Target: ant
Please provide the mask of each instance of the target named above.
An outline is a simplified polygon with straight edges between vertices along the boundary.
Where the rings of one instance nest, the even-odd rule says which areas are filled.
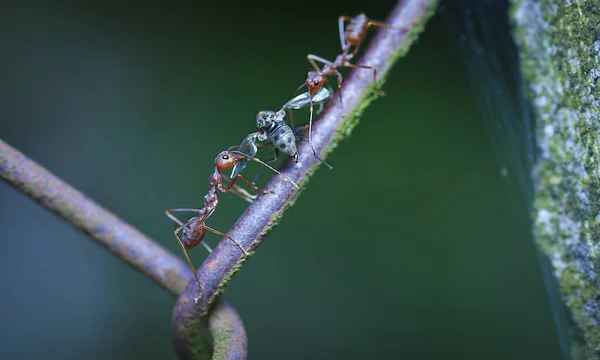
[[[337,84],[340,102],[342,102],[341,84],[343,80],[342,75],[337,68],[342,67],[369,69],[373,71],[373,82],[375,87],[377,87],[376,80],[377,76],[375,67],[363,65],[355,65],[350,62],[358,51],[361,44],[364,40],[370,26],[392,29],[392,27],[384,23],[371,20],[363,12],[354,18],[346,16],[340,16],[338,20],[339,34],[342,51],[333,62],[312,54],[307,55],[308,60],[314,68],[314,71],[310,71],[307,75],[305,82],[301,87],[306,85],[309,91],[310,107],[308,142],[312,145],[312,130],[313,108],[312,100],[327,80],[326,76],[337,76]],[[323,68],[319,68],[317,62],[324,64]],[[346,26],[343,25],[348,22]],[[353,48],[352,52],[349,51]]]
[[[256,125],[259,131],[248,134],[237,150],[255,156],[258,150],[257,141],[269,141],[270,145],[274,147],[275,153],[275,157],[267,162],[277,161],[280,151],[292,157],[297,163],[298,159],[298,153],[296,145],[296,140],[300,139],[305,140],[298,135],[301,130],[305,130],[306,126],[300,127],[293,129],[287,123],[284,118],[286,109],[301,109],[311,103],[311,97],[309,92],[304,92],[285,103],[280,110],[276,112],[269,110],[260,111],[255,117]],[[326,88],[320,88],[312,99],[312,102],[321,105],[330,97],[331,92]],[[243,170],[248,162],[243,159],[234,166],[231,177],[234,177]],[[313,155],[331,169],[331,165],[319,158],[316,153],[310,142]]]
[[[245,256],[250,255],[238,242],[226,234],[207,226],[206,222],[216,209],[218,202],[218,191],[225,193],[231,190],[243,199],[248,200],[247,192],[240,188],[236,188],[235,182],[239,179],[247,183],[250,188],[263,194],[273,194],[273,190],[267,191],[263,190],[255,186],[248,180],[244,176],[239,173],[232,177],[228,185],[224,187],[221,171],[231,169],[234,165],[243,160],[251,160],[260,163],[274,172],[282,176],[293,184],[298,187],[292,180],[277,170],[255,157],[238,151],[228,151],[220,152],[215,159],[215,168],[209,178],[211,186],[204,198],[204,208],[200,209],[190,208],[177,208],[165,210],[165,214],[179,226],[174,230],[174,234],[178,241],[181,247],[198,284],[201,297],[202,291],[202,287],[195,269],[187,252],[202,243],[209,252],[213,251],[207,244],[202,241],[207,231],[228,239],[232,241],[242,251]],[[178,212],[193,212],[198,214],[184,223],[172,214]],[[180,238],[178,234],[183,230],[183,236]]]

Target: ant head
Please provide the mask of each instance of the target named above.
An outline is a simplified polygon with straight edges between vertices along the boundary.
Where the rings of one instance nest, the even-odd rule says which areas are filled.
[[[307,74],[306,83],[306,84],[309,90],[311,96],[313,96],[323,87],[325,79],[323,75],[315,71],[311,71]]]
[[[256,127],[259,129],[264,129],[270,127],[273,123],[275,121],[276,113],[270,110],[264,110],[266,111],[261,111],[257,114],[255,119],[256,121]]]
[[[219,153],[215,160],[215,164],[216,168],[220,171],[222,170],[226,170],[231,168],[234,166],[238,159],[231,153],[227,151],[222,151],[224,152]]]

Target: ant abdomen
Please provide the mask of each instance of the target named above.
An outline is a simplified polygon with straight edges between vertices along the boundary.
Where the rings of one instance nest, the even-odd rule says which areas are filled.
[[[296,137],[292,129],[284,121],[279,121],[274,124],[268,131],[268,140],[278,149],[284,153],[295,158],[296,158],[298,153],[296,143]]]
[[[352,45],[355,46],[359,45],[364,39],[368,26],[369,20],[365,14],[362,13],[357,16],[351,19],[346,26],[344,33],[344,37],[347,42]]]
[[[182,239],[183,244],[186,250],[194,249],[203,239],[205,235],[205,228],[193,226],[196,224],[188,224],[184,229]]]

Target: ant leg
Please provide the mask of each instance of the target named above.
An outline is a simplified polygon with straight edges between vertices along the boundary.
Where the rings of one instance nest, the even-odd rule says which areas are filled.
[[[325,102],[321,102],[319,105],[320,107],[318,113],[317,111],[317,116],[323,111]],[[327,84],[327,89],[328,89],[330,94],[333,94],[333,90],[329,84],[328,82]]]
[[[243,252],[245,256],[248,256],[249,254],[239,243],[228,235],[226,234],[211,228],[205,225],[203,225],[203,227],[204,229],[214,233],[214,234],[227,238],[237,245],[237,247]]]
[[[231,190],[231,192],[248,202],[251,203],[256,199],[257,195],[255,194],[251,194],[241,187],[236,184]]]
[[[257,187],[253,184],[241,174],[237,174],[231,181],[222,191],[225,192],[229,192],[230,190],[234,185],[237,180],[237,179],[241,179],[245,182],[255,191],[262,192],[260,193],[265,194],[269,193],[271,194],[275,193],[271,190],[269,191],[265,191]]]
[[[298,139],[309,143],[310,146],[314,157],[329,168],[329,169],[333,169],[333,168],[330,164],[323,160],[317,155],[312,143],[308,142],[309,141],[303,138]]]
[[[296,127],[293,131],[294,131],[295,136],[296,140],[300,140],[302,137],[303,134],[307,132],[308,124],[305,125]],[[302,135],[298,135],[301,134],[302,134]]]
[[[255,194],[251,194],[247,191],[241,187],[236,184],[231,190],[233,193],[239,196],[243,199],[250,203],[252,203],[252,201],[256,199],[257,195]]]
[[[350,22],[351,18],[347,16],[340,16],[338,19],[339,34],[341,47],[343,52],[347,51],[347,48],[350,46],[346,43],[345,36],[344,22],[349,20]]]
[[[307,57],[308,60],[311,64],[317,73],[321,73],[322,70],[317,65],[316,61],[320,62],[326,65],[330,65],[334,64],[332,62],[313,54],[308,54]]]
[[[250,160],[259,163],[268,168],[275,173],[283,177],[288,181],[297,189],[299,189],[299,186],[292,180],[287,176],[271,166],[258,158],[245,154],[235,151],[231,152],[233,153],[237,153],[244,156]],[[240,174],[239,173],[233,181],[237,180],[238,177],[240,177],[251,186],[254,188],[259,189],[252,185],[250,184],[247,179],[246,179]]]
[[[274,151],[274,158],[270,160],[264,161],[267,163],[274,162],[278,160],[279,158],[279,149],[275,148]]]
[[[180,220],[171,215],[173,214],[171,213],[178,212],[192,212],[199,213],[204,209],[190,208],[172,208],[174,209],[169,209],[165,211],[166,215],[172,219],[177,219],[173,221],[179,222],[178,221]]]
[[[295,125],[295,123],[293,119],[293,113],[292,109],[288,109],[289,119],[289,125],[292,129]],[[310,92],[309,95],[310,97]]]
[[[308,136],[309,140],[308,141],[310,145],[314,156],[315,152],[314,149],[312,145],[312,132],[313,112],[313,107],[312,98],[309,93],[310,104],[309,109],[309,117],[308,132]],[[320,114],[323,109],[323,105],[322,101],[319,105],[319,109],[316,115]]]
[[[393,27],[385,23],[374,21],[370,21],[368,22],[367,23],[367,28],[373,26],[373,27],[377,27],[389,29],[393,29]]]
[[[190,221],[186,222],[185,224],[181,222],[178,218],[173,215],[172,213],[177,212],[193,212],[198,213],[202,210],[200,209],[188,208],[176,208],[172,209],[169,209],[165,211],[166,216],[167,216],[176,223],[180,226],[180,230],[176,231],[178,232],[186,226]],[[208,244],[203,241],[202,240],[202,244],[208,252],[209,254],[213,251],[212,250]],[[186,255],[187,258],[187,253],[184,249],[184,252]]]
[[[313,112],[313,105],[311,100],[310,109],[309,121],[308,136],[308,141],[314,156],[315,152],[314,147],[313,148],[312,141],[312,132]]]
[[[273,144],[269,143],[258,143],[260,144],[256,144],[258,150],[265,148],[268,148],[273,147]]]
[[[185,257],[196,280],[198,284],[199,288],[200,297],[202,296],[203,290],[202,286],[199,279],[195,268],[192,263],[190,258],[181,240],[178,235],[178,233],[183,227],[184,226],[177,228],[174,232],[174,234],[181,246],[184,253]]]
[[[312,100],[312,96],[310,92],[310,90],[308,94],[309,96],[309,125],[308,123],[309,138],[311,138],[312,130],[313,108],[314,109]]]
[[[338,91],[340,100],[340,104],[342,105],[343,108],[342,95],[341,85],[343,81],[343,79],[341,74],[336,68],[335,73],[337,76],[337,81]]]
[[[178,228],[174,230],[174,235],[178,241],[183,251],[184,255],[197,282],[199,287],[199,297],[202,297],[203,289],[195,269],[191,260],[188,254],[184,244],[178,235],[178,234],[187,224],[181,224]],[[172,211],[176,211],[179,209],[171,209],[165,211],[166,215],[177,223],[181,223],[182,222],[171,214]]]
[[[244,189],[236,184],[234,184],[232,188],[231,187],[230,192],[238,196],[244,200],[250,203],[251,203],[256,199],[257,195],[253,195],[249,193]],[[225,180],[229,182],[231,182],[231,178],[225,175],[222,175]]]
[[[240,144],[236,144],[234,145],[230,145],[232,146],[228,147],[226,151],[230,151],[240,147]]]
[[[377,72],[375,67],[362,65],[356,65],[348,63],[349,64],[345,64],[345,66],[356,69],[368,69],[373,71],[373,83],[374,87],[378,90],[381,96],[385,96],[385,92],[381,91],[383,90],[378,89],[377,81],[376,80],[377,76]]]
[[[172,220],[179,226],[182,226],[183,224],[179,219],[172,214],[172,212],[176,211],[178,209],[169,209],[165,211],[166,216],[167,216]]]
[[[279,158],[279,150],[276,148],[274,148],[274,155],[273,159],[265,161],[265,163],[269,163],[277,161]],[[252,181],[252,184],[255,185],[261,170],[264,168],[260,167],[254,177]],[[256,195],[255,196],[256,198]]]
[[[255,191],[259,192],[263,194],[272,194],[275,192],[271,190],[267,191],[257,187],[253,184],[241,174],[239,174],[236,176],[236,180],[238,178],[245,182],[246,183]]]

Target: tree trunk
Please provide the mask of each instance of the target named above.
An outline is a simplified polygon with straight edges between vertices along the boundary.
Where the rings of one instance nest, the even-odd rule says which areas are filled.
[[[600,267],[600,86],[600,2],[596,0],[513,0],[512,16],[515,38],[518,44],[526,91],[535,114],[537,158],[534,174],[534,236],[539,247],[549,258],[562,295],[575,329],[580,335],[579,346],[571,346],[570,358],[600,359],[600,291],[598,286]]]

